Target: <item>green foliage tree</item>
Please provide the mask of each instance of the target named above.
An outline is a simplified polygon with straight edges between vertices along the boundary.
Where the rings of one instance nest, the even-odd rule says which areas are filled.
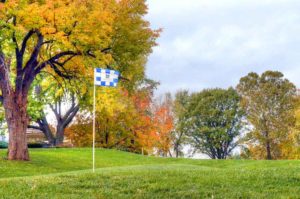
[[[237,93],[232,87],[226,90],[222,89],[212,89],[204,90],[199,93],[195,93],[191,95],[188,111],[190,129],[188,133],[196,150],[208,155],[211,159],[224,159],[228,157],[234,148],[238,145],[237,138],[241,132],[243,114],[239,107],[239,101],[240,99]]]
[[[175,99],[173,103],[174,123],[174,129],[171,136],[172,138],[173,148],[175,153],[175,157],[178,157],[183,155],[183,148],[184,144],[188,143],[188,139],[187,135],[189,131],[190,127],[188,114],[187,114],[189,102],[189,92],[185,90],[181,91],[178,91],[175,95]]]
[[[31,100],[29,100],[28,110],[30,117],[31,121],[29,126],[27,127],[39,130],[43,132],[50,145],[54,146],[61,145],[64,139],[64,130],[68,127],[75,117],[81,108],[85,108],[87,106],[86,101],[88,95],[84,80],[82,81],[75,79],[71,80],[66,83],[64,81],[60,83],[54,80],[48,78],[44,78],[34,89],[34,91],[31,96],[30,94]],[[54,116],[56,125],[55,129],[51,128],[50,122],[48,120],[46,110],[44,109],[48,109],[47,113],[52,112]]]
[[[247,119],[252,127],[251,132],[247,135],[248,139],[248,145],[257,153],[262,152],[261,158],[272,159],[279,158],[281,153],[280,146],[288,136],[291,129],[295,123],[295,100],[296,88],[289,80],[285,79],[282,73],[274,71],[267,71],[260,75],[254,73],[250,73],[241,79],[237,87],[237,90],[241,97],[241,105],[246,114]]]

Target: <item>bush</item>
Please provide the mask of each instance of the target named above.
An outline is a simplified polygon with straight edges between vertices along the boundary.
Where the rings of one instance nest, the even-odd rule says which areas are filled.
[[[3,141],[0,141],[0,148],[8,148],[8,143]]]
[[[28,143],[28,148],[44,148],[44,144],[42,143]]]

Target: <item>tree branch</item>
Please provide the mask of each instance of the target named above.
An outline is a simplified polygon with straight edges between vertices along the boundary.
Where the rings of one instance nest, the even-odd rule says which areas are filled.
[[[57,54],[49,59],[43,62],[35,69],[34,73],[35,75],[39,73],[40,73],[40,71],[48,65],[50,65],[55,71],[58,75],[63,75],[59,69],[54,65],[55,62],[58,63],[57,61],[61,58],[65,56],[67,56],[71,55],[72,57],[72,58],[76,56],[80,55],[82,54],[78,52],[78,53],[71,51],[63,51],[65,52],[61,52]],[[69,61],[72,59],[66,59]],[[65,61],[64,65],[66,63]]]
[[[20,52],[23,56],[24,54],[26,49],[27,43],[30,38],[36,31],[34,30],[30,30],[25,36],[23,39],[22,46]]]
[[[76,115],[79,110],[79,105],[75,106],[77,107],[74,107],[71,113],[63,123],[64,128],[65,128],[71,123],[73,119]]]
[[[30,58],[26,64],[24,68],[25,71],[26,69],[27,68],[31,68],[33,63],[36,62],[37,58],[43,43],[44,38],[42,34],[37,30],[34,32],[36,33],[38,37],[38,41],[30,57]]]
[[[52,110],[56,117],[57,121],[59,121],[60,120],[60,116],[57,111],[57,108],[54,108],[53,105],[49,104],[50,109]]]
[[[16,90],[17,92],[22,90],[26,92],[28,92],[30,86],[34,79],[36,75],[35,73],[34,75],[34,69],[37,64],[38,66],[38,62],[37,59],[41,48],[43,43],[44,38],[42,34],[37,30],[35,30],[35,34],[38,36],[38,40],[30,57],[22,71],[18,77],[17,75],[16,84]],[[22,54],[22,58],[23,60],[23,56]],[[23,78],[20,77],[24,76],[23,77]]]

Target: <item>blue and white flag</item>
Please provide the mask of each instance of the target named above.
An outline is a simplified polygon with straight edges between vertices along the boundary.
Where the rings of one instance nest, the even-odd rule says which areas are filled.
[[[94,73],[94,84],[98,86],[105,86],[116,87],[118,82],[120,73],[118,71],[112,70],[107,69],[95,68]]]

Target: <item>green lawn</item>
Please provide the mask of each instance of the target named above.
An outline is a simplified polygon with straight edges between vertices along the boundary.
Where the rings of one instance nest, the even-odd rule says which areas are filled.
[[[12,162],[0,159],[0,198],[115,198],[300,198],[300,161],[262,161],[228,160],[223,161],[211,160],[197,160],[181,159],[159,158],[149,157],[111,150],[97,150],[97,169],[95,173],[91,173],[91,149],[34,149],[30,151],[32,161],[28,162]],[[6,151],[0,149],[0,156],[5,157]]]

